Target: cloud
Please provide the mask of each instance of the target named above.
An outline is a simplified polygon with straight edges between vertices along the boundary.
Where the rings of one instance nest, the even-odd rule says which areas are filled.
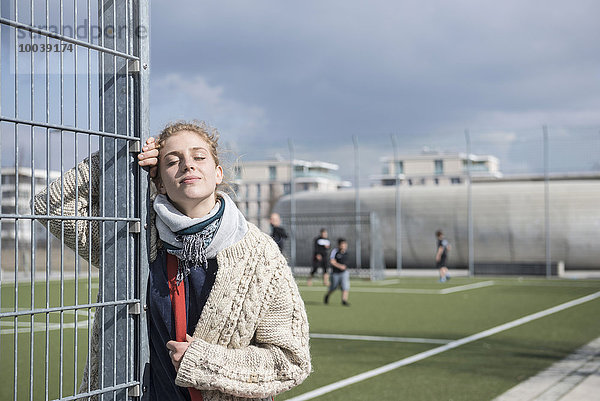
[[[227,96],[223,87],[210,85],[203,76],[184,76],[179,73],[170,73],[156,79],[152,80],[152,108],[154,112],[152,118],[153,131],[157,131],[168,122],[179,119],[198,119],[206,121],[220,130],[222,134],[227,134],[229,140],[235,140],[243,137],[247,140],[262,133],[268,123],[265,110],[258,106],[241,102]]]
[[[600,113],[595,109],[586,109],[588,108],[576,109],[565,108],[557,110],[538,110],[516,111],[501,110],[482,112],[470,122],[473,127],[496,127],[503,126],[525,132],[534,131],[541,132],[542,126],[545,125],[552,129],[560,130],[564,132],[565,127],[572,127],[591,128],[600,126]]]
[[[156,114],[171,118],[164,110],[185,111],[185,96],[203,106],[189,111],[199,115],[219,116],[218,120],[252,158],[267,157],[277,152],[287,154],[287,138],[291,138],[299,149],[309,149],[321,159],[348,164],[352,158],[347,146],[354,134],[374,154],[391,155],[389,133],[397,134],[402,151],[418,151],[424,146],[453,151],[465,151],[464,129],[470,128],[473,142],[482,152],[499,155],[503,166],[520,161],[516,143],[539,140],[542,125],[547,124],[551,134],[576,138],[600,125],[600,76],[597,71],[600,59],[595,38],[600,37],[600,27],[595,17],[600,11],[600,2],[579,0],[574,3],[522,1],[484,2],[469,0],[420,2],[415,0],[355,2],[309,0],[293,3],[270,0],[196,3],[188,0],[173,8],[169,2],[152,3],[152,80],[164,80],[172,74],[178,75],[183,97],[177,109],[168,104]],[[379,170],[377,156],[364,169]],[[190,92],[188,84],[208,99]]]

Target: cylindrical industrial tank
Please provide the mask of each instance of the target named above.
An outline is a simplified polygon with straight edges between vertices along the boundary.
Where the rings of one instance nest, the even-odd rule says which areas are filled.
[[[478,183],[472,184],[472,210],[474,234],[474,255],[476,264],[545,264],[546,248],[545,195],[545,181],[504,182]],[[450,185],[446,186],[402,186],[399,191],[401,199],[402,255],[403,267],[416,268],[433,268],[436,245],[435,231],[441,228],[451,245],[449,267],[467,267],[468,261],[467,185]],[[600,231],[600,180],[552,180],[549,185],[549,226],[552,262],[564,261],[566,268],[598,268],[600,260],[600,247],[597,242]],[[384,244],[384,255],[387,268],[396,266],[396,187],[373,187],[360,190],[361,212],[375,212],[379,218]],[[351,189],[334,192],[302,192],[295,195],[297,213],[305,215],[313,213],[320,215],[345,213],[352,215],[355,209],[355,191]],[[285,196],[277,204],[274,210],[283,215],[290,213],[290,196]],[[311,242],[312,238],[299,238],[298,242]]]

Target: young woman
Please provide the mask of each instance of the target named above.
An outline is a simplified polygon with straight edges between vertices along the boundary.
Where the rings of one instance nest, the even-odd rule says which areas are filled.
[[[223,170],[219,163],[217,133],[203,123],[175,123],[167,126],[156,141],[152,138],[148,139],[139,158],[139,164],[149,168],[159,194],[153,200],[153,224],[150,228],[151,243],[148,288],[148,312],[150,347],[150,372],[146,372],[149,400],[213,400],[268,399],[301,383],[311,371],[308,338],[308,323],[303,302],[285,259],[272,239],[246,220],[230,198],[216,189],[223,181]],[[97,157],[93,155],[91,162],[83,161],[75,170],[79,173],[78,186],[87,189],[90,175],[89,169],[98,169]],[[89,245],[87,227],[73,225],[71,235],[78,231],[81,255],[82,242],[98,250],[98,237],[92,233]],[[45,214],[46,193],[41,193],[35,198],[36,214]],[[54,182],[50,188],[52,210],[49,214],[60,214],[60,198],[52,197]],[[96,387],[97,365],[92,354],[91,369],[92,389]],[[76,171],[65,173],[64,182],[74,181]],[[87,205],[76,205],[80,216],[88,210]],[[79,198],[86,202],[87,198],[80,193]]]

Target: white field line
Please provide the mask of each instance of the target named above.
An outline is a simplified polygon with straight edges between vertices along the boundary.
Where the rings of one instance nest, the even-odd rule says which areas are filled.
[[[34,322],[33,332],[45,332],[47,327],[48,331],[61,330],[61,323],[50,323],[46,327],[46,323],[38,322]],[[88,320],[80,320],[76,323],[75,322],[69,323],[63,323],[62,326],[63,329],[74,329],[76,324],[77,326],[78,329],[88,329]],[[31,333],[31,323],[27,322],[18,322],[18,326],[17,333]],[[2,327],[6,327],[10,325],[11,328],[5,329],[0,330],[0,335],[11,334],[15,334],[14,323],[10,322],[3,322]],[[93,324],[93,320],[90,320],[89,327],[91,328]]]
[[[14,319],[5,319],[0,322],[0,328],[4,328],[0,331],[0,335],[10,334],[14,334]],[[21,316],[20,319],[17,323],[17,333],[27,333],[31,332],[31,321],[23,321]],[[78,329],[86,329],[88,325],[87,324],[88,312],[85,310],[78,310],[76,313],[77,316],[84,316],[83,320],[78,319],[77,324]],[[36,332],[46,331],[46,322],[34,321],[33,331]],[[60,330],[60,323],[48,323],[48,331]],[[63,323],[63,328],[74,328],[76,323],[72,322],[70,323]],[[90,311],[90,328],[93,324],[94,318],[94,313]],[[3,312],[11,312],[15,309],[3,308]],[[68,311],[65,314],[73,315],[73,311]]]
[[[73,282],[75,279],[75,274],[71,272],[72,273],[65,273],[61,279],[60,273],[52,274],[48,279],[44,273],[38,273],[34,278],[34,283],[38,284],[48,282],[54,283],[62,280],[66,282]],[[15,283],[14,272],[8,272],[2,269],[0,276],[3,285],[10,285],[14,286]],[[19,273],[17,280],[20,285],[27,285],[31,284],[31,276],[29,273],[23,274]],[[89,276],[85,273],[79,273],[78,279],[82,282],[87,281]],[[92,274],[91,277],[92,281],[100,279],[98,274]]]
[[[356,288],[351,287],[351,292],[366,293],[379,293],[392,294],[396,293],[399,294],[403,293],[410,294],[419,294],[440,295],[439,290],[424,289],[396,288],[380,288],[358,287],[354,287]]]
[[[440,294],[447,294],[452,293],[469,290],[471,289],[480,288],[491,286],[495,284],[495,282],[493,281],[483,281],[485,282],[480,282],[454,287],[447,288],[445,289],[439,290]]]
[[[444,345],[412,356],[348,378],[333,383],[289,399],[288,401],[303,401],[312,399],[350,385],[382,374],[398,368],[423,360],[427,358],[458,347],[493,335],[513,328],[535,320],[564,310],[596,299],[600,298],[600,291],[556,306],[515,320],[452,342]]]
[[[375,282],[376,285],[382,285],[380,286],[395,284],[400,283],[401,280],[399,279],[386,279],[388,280],[383,280]]]
[[[512,282],[496,281],[495,284],[497,285],[517,287],[535,287],[572,288],[595,288],[599,286],[598,282],[573,281],[567,282],[563,281],[559,281],[551,282],[553,281],[543,282],[530,282],[524,281]]]
[[[369,293],[400,294],[402,293],[411,294],[444,295],[452,293],[495,285],[495,281],[485,281],[476,283],[442,289],[418,289],[396,288],[359,287],[351,287],[350,292]],[[302,287],[301,291],[312,291],[325,292],[326,288]]]
[[[88,314],[87,309],[88,308],[84,308],[76,310],[77,315],[83,316]],[[4,313],[9,312],[15,312],[14,308],[2,308],[1,307],[0,312]],[[17,308],[19,312],[24,311],[31,311],[32,309],[24,307]],[[63,314],[69,315],[73,314],[73,310],[67,310],[62,312],[65,313]],[[52,311],[54,312],[47,312],[48,313],[57,314],[55,313],[60,313],[60,311]],[[46,312],[42,312],[40,313],[36,313],[37,316],[42,315],[46,313]],[[19,317],[23,319],[23,316]],[[93,315],[93,311],[91,314]]]
[[[91,289],[99,289],[99,282],[97,281],[92,281],[91,284]],[[74,279],[64,279],[63,281],[65,284],[72,285],[74,281]],[[22,286],[31,284],[31,281],[22,281],[18,284]],[[80,278],[80,284],[86,284],[87,286],[87,278],[84,279]],[[54,280],[49,280],[50,283],[60,283],[60,279],[56,279]],[[41,283],[45,283],[45,279],[40,281],[37,280],[33,283],[37,284]],[[9,285],[14,286],[14,282],[9,282],[4,284]],[[81,290],[78,292],[82,292]]]
[[[416,294],[420,294],[439,295],[439,290],[419,289],[390,288],[380,288],[358,287],[351,287],[350,292],[369,293],[381,293],[390,294],[399,293]],[[323,287],[319,288],[311,287],[301,287],[301,291],[325,292],[328,290]]]
[[[375,336],[356,335],[334,334],[310,333],[311,338],[325,339],[344,340],[360,340],[365,341],[388,342],[418,343],[431,344],[445,344],[449,343],[454,340],[419,338],[397,337]]]
[[[447,344],[453,340],[441,339],[398,337],[372,336],[356,335],[334,334],[311,333],[310,338],[342,340],[357,340],[364,341],[387,342],[419,343],[428,344]],[[0,331],[1,334],[14,334],[14,322],[10,321],[1,321],[0,326],[6,328]],[[31,323],[21,321],[17,323],[18,333],[29,333],[31,328]],[[34,332],[46,331],[46,324],[43,322],[34,322]],[[51,323],[47,326],[49,331],[60,329],[60,323]],[[87,328],[87,320],[79,320],[76,327],[83,329]],[[75,323],[63,323],[63,329],[74,328]],[[93,325],[93,318],[90,322],[90,326]]]

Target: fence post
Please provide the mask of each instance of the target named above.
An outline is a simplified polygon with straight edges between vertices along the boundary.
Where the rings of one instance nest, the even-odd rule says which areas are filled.
[[[147,389],[144,377],[146,367],[149,362],[149,344],[146,309],[147,301],[147,285],[149,272],[148,255],[150,236],[147,230],[150,226],[148,209],[149,187],[147,183],[147,176],[134,160],[137,182],[137,191],[139,214],[141,221],[140,234],[138,238],[137,267],[134,274],[136,287],[134,296],[140,299],[140,311],[134,339],[137,343],[133,351],[137,354],[137,360],[131,365],[137,367],[134,376],[141,384],[136,391],[129,392],[132,396],[137,394],[142,395]],[[133,95],[136,99],[134,103],[137,107],[130,125],[137,128],[136,134],[143,142],[150,134],[149,87],[149,1],[139,1],[137,13],[133,13],[133,26],[135,34],[132,39],[134,44],[133,48],[139,58],[139,72],[133,76]]]
[[[129,276],[129,239],[129,225],[127,221],[117,221],[118,217],[128,217],[128,203],[129,145],[127,140],[107,137],[102,137],[100,144],[101,185],[100,208],[101,217],[116,218],[112,221],[102,221],[100,229],[102,249],[100,261],[100,286],[101,302],[110,303],[128,299]],[[129,360],[130,362],[128,305],[108,305],[97,309],[96,318],[101,318],[101,329],[99,364],[100,388],[128,382]],[[102,53],[99,59],[100,89],[99,112],[101,131],[114,134],[127,134],[129,109],[127,92],[128,88],[127,59]],[[99,24],[103,33],[108,28],[128,27],[126,0],[102,0],[99,16]],[[128,52],[129,46],[125,37],[118,35],[102,35],[102,47]],[[115,391],[114,396],[118,399],[127,399],[127,388]],[[101,399],[110,398],[102,395]]]

